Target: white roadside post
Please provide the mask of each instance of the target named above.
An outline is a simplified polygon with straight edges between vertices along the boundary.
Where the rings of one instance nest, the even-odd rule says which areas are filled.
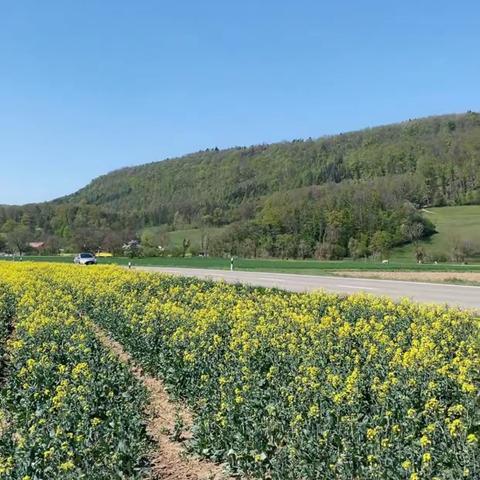
[[[234,258],[232,255],[230,262],[230,271],[233,271],[234,269]]]

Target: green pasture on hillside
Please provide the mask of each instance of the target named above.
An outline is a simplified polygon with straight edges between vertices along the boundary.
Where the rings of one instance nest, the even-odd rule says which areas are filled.
[[[201,247],[202,235],[206,234],[211,238],[223,231],[225,227],[210,227],[205,229],[191,228],[165,232],[165,234],[168,239],[168,247],[182,248],[183,240],[186,239],[190,241],[190,246],[196,249],[200,249]],[[149,227],[144,230],[154,235],[159,235],[162,231],[161,227]]]
[[[428,239],[420,242],[428,255],[436,255],[443,254],[449,257],[454,241],[461,240],[469,241],[480,246],[480,205],[473,205],[471,206],[460,206],[429,208],[424,211],[424,216],[432,221],[435,225],[438,232]],[[393,249],[390,256],[391,261],[402,263],[415,262],[415,257],[413,244]],[[480,255],[475,258],[469,259],[480,262]]]

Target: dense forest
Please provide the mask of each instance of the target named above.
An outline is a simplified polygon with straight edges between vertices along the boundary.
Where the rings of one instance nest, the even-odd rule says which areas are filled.
[[[178,158],[119,170],[98,178],[74,194],[49,202],[19,206],[0,206],[0,250],[25,250],[30,241],[46,241],[46,251],[89,249],[118,251],[131,240],[140,239],[143,227],[162,225],[165,231],[181,228],[185,226],[202,228],[226,226],[215,238],[206,239],[203,253],[260,256],[339,258],[346,256],[380,255],[389,248],[433,234],[435,227],[422,217],[419,209],[431,206],[480,204],[480,114],[469,112],[465,114],[432,117],[328,137],[220,150],[213,148]],[[144,247],[154,248],[162,239],[143,238]]]

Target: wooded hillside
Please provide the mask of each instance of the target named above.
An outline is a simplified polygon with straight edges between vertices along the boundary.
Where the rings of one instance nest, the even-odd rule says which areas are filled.
[[[336,256],[351,255],[358,242],[368,249],[371,244],[397,245],[435,231],[416,211],[417,207],[480,203],[480,114],[470,113],[432,117],[328,137],[220,150],[215,148],[178,158],[119,170],[98,178],[76,193],[50,202],[19,207],[0,207],[0,227],[6,234],[20,224],[26,227],[35,238],[55,238],[59,244],[75,243],[88,236],[101,246],[106,236],[117,237],[114,243],[121,242],[146,226],[161,225],[171,229],[180,225],[209,226],[233,225],[229,234],[220,241],[220,249],[252,255],[261,254],[285,256]],[[412,224],[422,223],[414,235]]]

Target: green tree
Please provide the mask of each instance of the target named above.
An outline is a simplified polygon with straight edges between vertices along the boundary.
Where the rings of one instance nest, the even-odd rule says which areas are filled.
[[[348,245],[349,254],[353,259],[364,258],[368,257],[369,252],[368,241],[368,236],[365,234],[363,234],[360,239],[350,238]]]
[[[5,234],[8,245],[13,252],[22,255],[27,250],[28,244],[31,239],[31,234],[29,228],[24,225],[17,225],[11,229]]]
[[[389,233],[385,231],[376,231],[373,235],[370,241],[370,248],[373,254],[379,256],[386,256],[391,248],[392,241],[391,237]]]
[[[182,257],[185,257],[188,250],[191,244],[190,239],[184,238],[182,242]]]

